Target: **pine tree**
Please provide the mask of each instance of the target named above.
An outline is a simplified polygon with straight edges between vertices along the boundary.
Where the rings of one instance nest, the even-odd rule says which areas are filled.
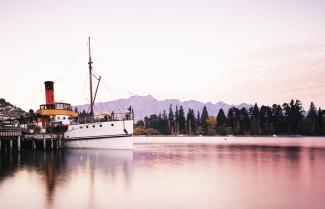
[[[240,111],[240,117],[239,115],[240,125],[240,133],[241,135],[245,135],[249,133],[249,128],[250,126],[248,113],[245,107],[243,107]]]
[[[267,122],[267,107],[263,105],[262,105],[260,109],[259,120],[261,129],[261,133],[262,135],[266,135],[268,133],[267,126],[268,125]]]
[[[207,112],[207,108],[208,107],[204,106],[202,112],[202,114],[200,119],[201,119],[200,123],[203,128],[205,135],[207,135],[208,131],[208,129],[207,122],[206,122],[209,117],[208,110]]]
[[[227,119],[224,112],[222,108],[221,108],[218,113],[217,118],[217,123],[219,126],[223,126],[225,124]]]
[[[227,122],[228,126],[232,129],[232,133],[234,132],[236,120],[236,114],[234,108],[235,107],[233,107],[229,109],[227,115]]]
[[[218,113],[217,118],[217,128],[216,126],[217,130],[217,134],[224,135],[226,134],[227,123],[227,119],[224,112],[222,108],[221,108]]]
[[[312,102],[311,102],[308,114],[305,121],[305,130],[307,134],[311,135],[315,135],[317,133],[318,127],[318,123],[317,110],[315,104]]]
[[[298,100],[295,101],[292,99],[289,104],[284,102],[283,107],[285,114],[285,120],[287,124],[289,133],[292,134],[297,134],[301,133],[302,126],[304,117],[303,116],[303,108],[301,102]]]
[[[187,133],[186,132],[186,125],[185,114],[182,106],[181,105],[178,113],[179,121],[179,132],[183,134]]]
[[[197,117],[196,118],[197,122],[197,126],[200,126],[201,124],[201,115],[199,111],[197,111]]]
[[[169,110],[168,118],[169,124],[170,134],[174,134],[175,132],[175,118],[174,113],[172,107],[172,105],[170,105]]]
[[[178,134],[179,134],[179,129],[180,131],[179,126],[179,113],[178,106],[176,106],[175,115],[175,133]]]
[[[160,128],[161,126],[160,133],[161,133],[165,135],[170,134],[170,131],[168,118],[165,110],[164,110],[162,115],[161,122]]]
[[[194,110],[189,108],[188,110],[186,122],[187,126],[188,134],[191,134],[196,133],[197,123],[194,113]]]
[[[318,113],[318,134],[321,135],[325,134],[324,121],[324,111],[321,110],[321,108],[319,108]]]
[[[284,133],[286,131],[284,121],[283,111],[281,106],[276,104],[273,104],[272,107],[272,119],[273,129],[272,133],[275,134]]]
[[[252,110],[252,131],[254,135],[257,135],[261,134],[260,117],[260,113],[259,108],[256,102]]]

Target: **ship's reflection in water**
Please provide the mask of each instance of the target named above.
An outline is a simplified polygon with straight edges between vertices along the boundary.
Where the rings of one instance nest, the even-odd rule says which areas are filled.
[[[245,138],[245,143],[235,143],[215,140],[215,143],[160,143],[151,143],[137,144],[134,151],[90,150],[64,150],[49,152],[33,152],[24,150],[21,154],[7,152],[2,152],[0,160],[0,208],[62,208],[66,209],[75,208],[120,208],[163,209],[168,208],[205,209],[220,208],[241,209],[260,208],[264,209],[283,208],[290,208],[301,209],[305,208],[322,209],[325,203],[325,140],[311,138],[292,140],[281,139],[281,142],[269,143],[256,140],[249,144],[249,139]]]
[[[111,150],[108,152],[104,150],[60,150],[48,152],[38,151],[34,152],[25,150],[21,153],[11,152],[2,152],[0,160],[0,208],[94,208],[96,204],[96,197],[108,195],[107,191],[127,191],[132,173],[133,155],[133,151],[129,150]]]

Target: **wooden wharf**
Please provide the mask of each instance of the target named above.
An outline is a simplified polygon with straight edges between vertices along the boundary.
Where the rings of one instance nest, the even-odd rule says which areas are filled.
[[[17,128],[5,129],[1,129],[0,127],[0,150],[4,149],[5,150],[12,150],[14,149],[20,152],[22,148],[26,149],[30,149],[34,150],[39,149],[45,150],[48,149],[52,150],[55,149],[59,149],[63,148],[63,134],[61,133],[28,133],[25,131],[21,129]]]

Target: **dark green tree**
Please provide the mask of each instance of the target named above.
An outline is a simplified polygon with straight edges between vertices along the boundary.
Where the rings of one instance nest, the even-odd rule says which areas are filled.
[[[197,126],[200,126],[201,124],[201,115],[199,111],[197,111],[197,117],[196,118],[197,122]]]
[[[241,110],[240,108],[239,122],[240,120],[240,131],[239,131],[241,135],[245,135],[249,134],[250,125],[249,116],[247,111],[245,107],[244,106]]]
[[[172,107],[172,105],[170,105],[169,110],[168,118],[169,124],[170,134],[174,134],[175,132],[175,117]]]
[[[287,124],[289,133],[292,134],[301,134],[302,126],[304,117],[303,116],[303,108],[301,102],[298,100],[294,101],[293,98],[288,105],[288,103],[284,103],[283,106],[285,118],[285,120]]]
[[[309,111],[304,124],[305,124],[305,133],[309,135],[313,135],[317,134],[318,126],[318,122],[317,109],[314,103],[312,101],[310,105]]]
[[[179,129],[180,131],[179,126],[179,113],[178,106],[176,106],[175,115],[175,133],[178,134],[179,134]]]
[[[188,134],[192,134],[196,133],[197,126],[197,122],[194,114],[194,110],[189,108],[188,110],[187,117],[186,121]]]
[[[186,132],[186,123],[185,114],[184,110],[182,106],[181,105],[178,113],[179,115],[178,114],[179,120],[179,131],[180,133],[185,134]]]
[[[258,135],[261,134],[260,119],[260,111],[258,106],[256,102],[252,110],[251,120],[252,122],[251,121],[252,128],[252,132],[254,135]]]
[[[225,114],[222,108],[221,108],[218,113],[217,118],[217,124],[221,126],[223,126],[227,121],[226,115]]]
[[[164,135],[170,134],[170,131],[168,118],[165,110],[164,109],[162,116],[160,118],[159,132]]]
[[[273,130],[272,134],[277,134],[284,133],[286,131],[285,128],[284,120],[283,111],[281,106],[276,104],[273,104],[272,107],[272,118]]]
[[[207,122],[206,122],[209,117],[208,110],[207,112],[207,107],[205,106],[204,105],[201,116],[200,120],[201,119],[200,123],[204,131],[205,135],[207,135],[208,129],[208,127]]]
[[[217,133],[217,134],[222,135],[226,135],[227,121],[226,115],[225,114],[222,108],[221,108],[218,113],[217,118],[217,128],[216,126],[217,130],[216,129]]]
[[[321,108],[319,108],[318,113],[318,133],[319,135],[323,135],[325,134],[324,119],[325,114],[324,111],[321,110]]]

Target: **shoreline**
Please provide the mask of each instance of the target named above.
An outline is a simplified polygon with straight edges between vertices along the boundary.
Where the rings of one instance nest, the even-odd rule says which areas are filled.
[[[301,138],[310,137],[321,138],[325,138],[325,136],[321,136],[305,135],[275,135],[277,136],[269,135],[228,135],[224,136],[220,135],[211,136],[203,135],[133,135],[133,137],[150,137],[154,138],[156,137],[171,138],[169,137],[178,138],[190,137],[193,138],[202,138],[200,137],[209,138],[215,138],[215,137],[219,138],[223,137],[228,138],[268,138]]]

